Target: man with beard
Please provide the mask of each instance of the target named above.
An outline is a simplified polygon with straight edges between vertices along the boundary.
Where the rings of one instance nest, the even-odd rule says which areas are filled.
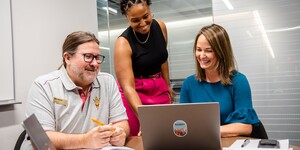
[[[52,142],[57,149],[72,149],[87,148],[98,149],[109,145],[122,146],[125,144],[125,140],[129,133],[129,124],[128,126],[126,111],[123,105],[121,97],[115,80],[111,74],[99,72],[101,64],[105,57],[100,55],[99,42],[93,33],[78,31],[72,33],[67,36],[63,45],[62,49],[63,65],[57,70],[48,74],[38,77],[33,83],[28,95],[26,113],[26,118],[34,113]],[[21,149],[32,149],[31,143],[29,138],[25,138]],[[94,118],[106,125],[98,126],[92,122],[90,118]]]

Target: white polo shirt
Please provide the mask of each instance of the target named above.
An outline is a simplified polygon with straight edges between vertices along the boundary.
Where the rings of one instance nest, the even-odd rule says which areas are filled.
[[[92,88],[90,96],[86,101],[82,109],[82,101],[78,90],[82,88],[75,85],[68,75],[64,67],[61,68],[61,69],[39,77],[35,80],[29,92],[27,102],[26,117],[27,117],[34,113],[45,130],[57,131],[65,133],[85,133],[97,125],[92,122],[89,118],[95,118],[105,124],[112,123],[128,119],[126,113],[125,107],[123,105],[121,97],[115,80],[113,76],[107,73],[99,73],[96,79],[92,84],[91,88]]]

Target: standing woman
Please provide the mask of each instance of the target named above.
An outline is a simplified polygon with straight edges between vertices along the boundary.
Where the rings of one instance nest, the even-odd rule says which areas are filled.
[[[126,18],[130,25],[118,38],[115,44],[114,55],[114,63],[115,71],[119,85],[119,89],[122,95],[123,102],[127,112],[130,129],[130,135],[133,136],[138,135],[140,128],[138,117],[138,105],[161,104],[168,104],[174,101],[174,93],[170,85],[169,76],[167,44],[167,30],[165,24],[161,21],[153,19],[153,17],[150,10],[151,0],[120,0],[120,8],[122,13]]]
[[[208,26],[203,27],[197,35],[195,39],[194,50],[196,69],[197,73],[186,78],[181,89],[180,99],[180,103],[216,102],[219,102],[220,108],[220,113],[221,125],[220,129],[222,137],[239,136],[239,135],[246,136],[250,136],[252,132],[252,125],[258,126],[259,122],[258,117],[252,105],[251,89],[246,76],[236,69],[235,61],[229,37],[225,29],[217,24],[213,24]]]

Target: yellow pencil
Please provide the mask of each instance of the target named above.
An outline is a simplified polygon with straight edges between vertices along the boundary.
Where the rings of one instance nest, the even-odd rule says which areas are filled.
[[[103,126],[104,124],[98,120],[94,118],[91,118],[91,120],[95,123],[100,126]],[[114,132],[114,130],[111,131]]]
[[[101,126],[105,125],[103,123],[99,121],[94,118],[91,118],[91,120],[95,123],[100,126]]]

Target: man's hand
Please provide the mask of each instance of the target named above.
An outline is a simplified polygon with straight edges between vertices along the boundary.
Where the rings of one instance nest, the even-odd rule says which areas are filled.
[[[126,138],[126,134],[123,128],[117,127],[115,127],[115,129],[111,137],[110,136],[110,141],[108,142],[112,145],[117,146],[124,146]]]
[[[103,126],[99,126],[94,128],[85,134],[84,135],[82,140],[83,140],[86,146],[86,148],[102,148],[111,144],[109,143],[111,139],[111,138],[115,131],[114,132],[115,128],[113,126],[109,125],[105,125]]]

